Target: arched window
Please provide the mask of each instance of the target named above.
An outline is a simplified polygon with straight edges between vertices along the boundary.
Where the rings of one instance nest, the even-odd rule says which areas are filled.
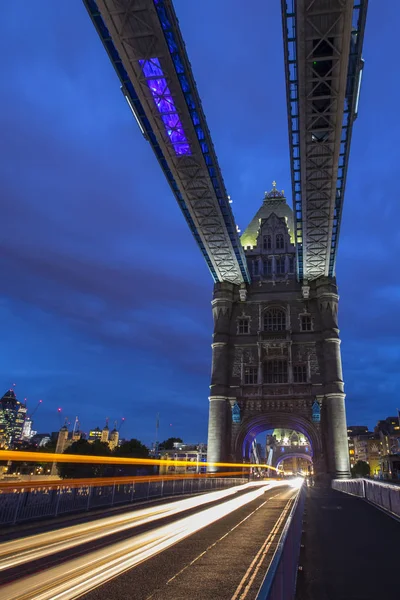
[[[286,329],[286,317],[285,313],[282,309],[276,308],[272,308],[265,311],[264,316],[264,331],[281,331]]]
[[[263,249],[266,250],[270,250],[272,247],[272,243],[271,236],[269,235],[263,237]]]
[[[277,234],[276,237],[276,249],[284,249],[284,236],[281,234]]]

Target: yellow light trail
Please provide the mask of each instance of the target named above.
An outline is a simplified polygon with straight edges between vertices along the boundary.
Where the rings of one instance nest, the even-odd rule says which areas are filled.
[[[75,488],[85,486],[95,486],[97,487],[140,483],[176,481],[198,479],[210,479],[224,477],[243,477],[242,471],[227,471],[225,472],[195,473],[168,475],[132,476],[116,477],[90,478],[58,479],[49,481],[45,479],[14,481],[0,481],[0,492],[9,490],[14,491],[21,489],[35,489],[39,488],[54,489],[62,487]]]
[[[267,464],[245,463],[213,462],[200,462],[185,460],[152,459],[138,458],[130,458],[106,456],[93,456],[66,454],[62,454],[39,452],[29,452],[4,450],[0,452],[0,461],[39,462],[53,462],[97,464],[139,465],[180,466],[187,466],[237,468],[263,468],[278,471],[278,469]]]

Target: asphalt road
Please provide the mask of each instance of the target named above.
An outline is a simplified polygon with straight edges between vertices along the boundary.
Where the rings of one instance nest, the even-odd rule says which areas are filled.
[[[275,482],[257,482],[239,487],[161,504],[71,525],[0,543],[0,597],[5,600],[43,600],[84,598],[88,600],[104,599],[165,600],[223,598],[234,600],[254,598],[267,568],[297,490],[292,487]]]
[[[179,600],[254,600],[267,568],[285,521],[284,517],[276,529],[274,539],[270,534],[290,499],[294,498],[296,491],[287,486],[266,491],[263,496],[213,524],[201,530],[161,553],[83,596],[85,600]]]

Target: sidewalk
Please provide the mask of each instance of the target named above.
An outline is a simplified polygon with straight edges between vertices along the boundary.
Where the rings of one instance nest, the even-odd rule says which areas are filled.
[[[299,573],[296,600],[400,600],[399,557],[400,523],[361,499],[331,489],[316,487],[308,487],[305,514],[303,548],[300,560],[303,571]]]

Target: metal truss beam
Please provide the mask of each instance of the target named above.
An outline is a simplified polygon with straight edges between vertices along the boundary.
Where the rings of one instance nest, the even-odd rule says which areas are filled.
[[[353,123],[357,115],[363,61],[361,56],[368,0],[282,0],[282,9],[288,114],[293,196],[296,222],[296,238],[299,280],[307,280],[334,275]]]
[[[149,140],[177,200],[209,267],[215,281],[227,281],[237,284],[250,281],[247,264],[215,152],[171,0],[83,0],[121,82],[121,88],[145,138]]]

